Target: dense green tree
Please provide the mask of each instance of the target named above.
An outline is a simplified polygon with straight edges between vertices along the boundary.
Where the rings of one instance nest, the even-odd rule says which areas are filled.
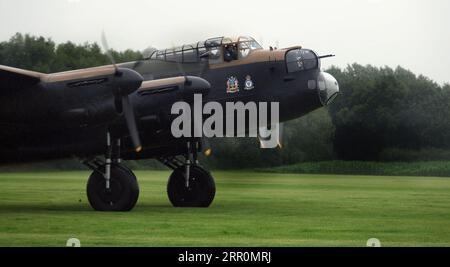
[[[108,58],[101,51],[100,47],[96,44],[92,44],[86,43],[82,45],[77,45],[71,42],[67,42],[57,46],[55,53],[55,59],[52,65],[52,72],[63,71],[96,66],[109,64]]]
[[[0,43],[0,64],[31,70],[47,73],[71,70],[97,66],[103,65],[112,63],[101,50],[97,43],[93,43],[75,44],[71,41],[57,45],[50,39],[46,39],[43,37],[37,37],[26,34],[24,35],[17,33],[8,41]],[[143,58],[140,52],[129,49],[121,52],[112,50],[113,57],[117,63],[137,60]]]
[[[417,149],[431,147],[449,148],[450,134],[450,122],[449,95],[448,86],[441,87],[429,79],[423,76],[416,76],[409,71],[399,67],[394,70],[388,67],[378,68],[369,65],[363,66],[354,63],[343,70],[333,67],[329,71],[336,76],[340,84],[341,94],[329,109],[336,129],[334,139],[334,148],[339,159],[377,160],[380,152],[387,148]]]
[[[46,39],[43,37],[38,37],[27,35],[29,34],[24,35],[17,33],[7,42],[0,42],[0,62],[1,64],[15,67],[43,72],[49,72],[55,57],[55,43],[50,39]]]

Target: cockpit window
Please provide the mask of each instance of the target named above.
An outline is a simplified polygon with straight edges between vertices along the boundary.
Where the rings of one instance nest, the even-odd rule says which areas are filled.
[[[295,50],[291,50],[286,53],[286,61],[288,72],[294,72],[308,70],[318,68],[318,59],[316,55],[312,50],[304,49],[293,49]]]
[[[231,61],[247,57],[251,52],[252,50],[263,49],[252,37],[243,37],[235,38],[221,37],[206,39],[208,40],[189,45],[185,45],[175,48],[155,51],[148,59],[155,60],[160,60],[176,62],[197,62],[208,59],[210,64],[219,63],[225,61]],[[203,57],[204,53],[208,53],[208,57]]]
[[[244,58],[248,56],[250,53],[250,49],[251,51],[249,44],[246,42],[242,42],[241,44],[240,42],[239,51],[239,56],[240,58]]]
[[[239,56],[240,58],[244,58],[248,56],[252,50],[262,49],[262,48],[253,38],[249,37],[240,37],[239,40]]]
[[[247,42],[241,42],[239,51],[240,53],[240,58],[244,58],[248,56],[252,50],[262,49],[262,47],[255,41],[249,41]]]
[[[219,46],[215,46],[211,47],[208,47],[207,50],[208,51],[210,52],[209,57],[209,58],[214,60],[217,59],[221,58],[221,47]]]
[[[221,57],[222,57],[221,50],[221,45],[223,37],[216,37],[218,38],[213,38],[209,39],[204,42],[204,46],[209,54],[209,60],[216,61],[220,61]]]
[[[224,37],[215,37],[217,38],[212,38],[208,39],[204,42],[204,46],[207,48],[216,47],[221,45],[222,43],[222,39],[223,41]]]

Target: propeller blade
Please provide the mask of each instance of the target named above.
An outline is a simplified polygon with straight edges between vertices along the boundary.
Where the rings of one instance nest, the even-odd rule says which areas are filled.
[[[102,34],[101,38],[103,49],[104,49],[107,56],[114,67],[116,71],[116,73],[118,72],[118,68],[115,61],[111,51],[108,45],[108,44],[104,30],[103,32],[102,30]]]
[[[103,48],[107,56],[114,67],[116,76],[114,80],[116,88],[115,96],[117,101],[120,101],[121,105],[121,111],[123,112],[129,133],[134,147],[136,152],[140,152],[142,149],[141,141],[140,140],[135,117],[133,107],[130,102],[128,95],[137,90],[141,86],[143,79],[141,75],[135,71],[130,69],[119,69],[116,64],[112,52],[109,47],[106,36],[104,31],[102,31],[101,40]]]
[[[131,104],[127,95],[123,95],[125,96],[122,96],[122,107],[125,118],[130,135],[136,152],[140,152],[142,149],[141,141],[140,140],[135,118],[133,108]]]

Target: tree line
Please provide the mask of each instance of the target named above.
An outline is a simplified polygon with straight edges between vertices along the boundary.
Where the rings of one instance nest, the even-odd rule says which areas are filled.
[[[364,66],[355,63],[344,68],[332,67],[327,70],[340,82],[340,94],[330,106],[313,112],[301,118],[285,123],[282,149],[259,149],[259,142],[254,138],[246,138],[214,139],[210,140],[213,151],[213,155],[205,159],[205,163],[211,167],[222,168],[248,168],[284,165],[305,161],[342,160],[367,160],[406,161],[436,159],[450,160],[450,84],[441,85],[422,75],[417,75],[404,68],[377,67],[369,65]],[[96,43],[76,44],[70,41],[57,44],[49,38],[17,33],[8,40],[0,43],[0,64],[47,73],[84,68],[109,64],[109,60]],[[141,59],[142,53],[130,49],[123,51],[113,51],[114,58],[119,62],[131,61]],[[140,163],[132,163],[138,167]]]

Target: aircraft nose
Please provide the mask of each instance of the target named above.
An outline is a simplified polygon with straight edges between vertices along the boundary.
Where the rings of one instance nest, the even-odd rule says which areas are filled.
[[[339,85],[336,79],[330,74],[326,72],[320,72],[317,78],[317,88],[319,96],[321,102],[324,106],[328,105],[335,99],[339,92]]]

